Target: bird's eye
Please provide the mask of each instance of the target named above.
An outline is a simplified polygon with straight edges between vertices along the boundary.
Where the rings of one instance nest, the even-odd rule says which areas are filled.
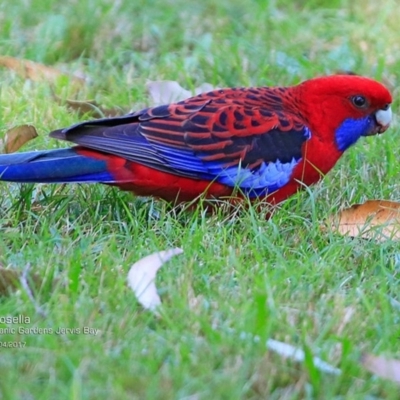
[[[387,110],[390,108],[390,104],[388,103],[389,104],[385,104],[382,108],[382,110],[386,111]]]
[[[353,104],[358,108],[365,108],[367,105],[367,101],[365,97],[360,95],[355,95],[357,96],[353,96],[352,99],[351,98]]]

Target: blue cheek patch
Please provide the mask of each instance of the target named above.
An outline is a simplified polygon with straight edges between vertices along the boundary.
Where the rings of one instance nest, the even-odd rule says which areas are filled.
[[[352,145],[356,143],[358,139],[362,136],[366,136],[374,126],[374,120],[369,116],[362,119],[353,119],[349,118],[344,121],[335,132],[335,137],[338,148],[340,151],[344,151]]]

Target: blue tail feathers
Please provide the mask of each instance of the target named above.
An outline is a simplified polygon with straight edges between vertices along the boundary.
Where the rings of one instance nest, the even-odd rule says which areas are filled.
[[[114,183],[114,178],[107,170],[107,161],[96,159],[79,154],[75,148],[65,149],[19,153],[0,155],[0,181],[4,181],[26,183],[70,183],[74,182],[91,183]]]

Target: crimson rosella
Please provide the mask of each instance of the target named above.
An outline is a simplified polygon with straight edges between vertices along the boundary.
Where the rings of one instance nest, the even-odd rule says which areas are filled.
[[[118,117],[82,122],[67,128],[53,131],[51,137],[72,142],[78,146],[63,149],[0,155],[0,180],[20,182],[63,183],[67,182],[90,183],[96,182],[111,185],[145,196],[154,196],[175,202],[190,201],[203,194],[208,198],[228,197],[237,192],[251,199],[262,198],[273,204],[283,201],[305,185],[310,185],[316,182],[334,166],[342,154],[361,137],[382,133],[387,129],[391,121],[391,93],[381,84],[367,77],[344,75],[335,75],[311,79],[292,87],[231,88],[211,91],[176,103],[149,108]]]

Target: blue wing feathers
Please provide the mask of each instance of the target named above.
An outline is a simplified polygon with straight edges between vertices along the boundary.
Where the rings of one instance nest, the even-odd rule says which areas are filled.
[[[231,187],[236,186],[241,188],[244,192],[258,196],[277,190],[289,182],[293,170],[300,161],[300,159],[293,158],[290,162],[283,163],[278,160],[274,162],[263,163],[257,168],[252,169],[245,167],[238,166],[226,167],[223,163],[216,161],[202,161],[192,150],[172,149],[162,144],[152,145],[156,148],[168,164],[179,171],[188,170],[192,173],[196,173],[199,179],[205,179],[221,183]]]

